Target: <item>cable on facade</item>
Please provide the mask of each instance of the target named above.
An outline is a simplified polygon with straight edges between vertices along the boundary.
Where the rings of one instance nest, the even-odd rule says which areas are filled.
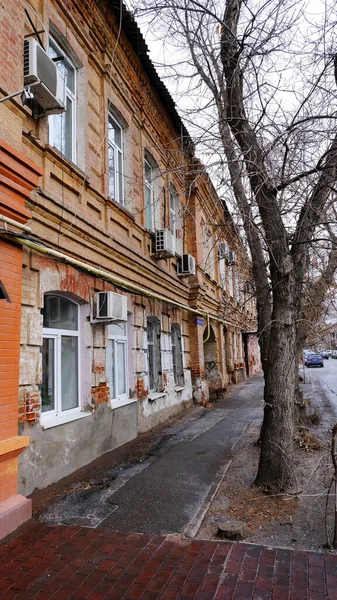
[[[103,269],[97,268],[77,259],[48,247],[39,240],[37,240],[28,235],[14,232],[3,229],[0,229],[0,235],[11,236],[24,245],[34,251],[51,256],[58,260],[62,261],[73,266],[77,269],[82,270],[110,283],[114,285],[118,285],[127,292],[134,292],[145,297],[156,299],[162,302],[179,308],[195,314],[201,316],[209,322],[210,319],[225,325],[238,329],[239,327],[233,323],[225,320],[202,309],[196,309],[157,293],[151,291],[138,285],[123,279]]]

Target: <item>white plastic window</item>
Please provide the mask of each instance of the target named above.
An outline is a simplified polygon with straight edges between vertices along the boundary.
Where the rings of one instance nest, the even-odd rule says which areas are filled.
[[[61,296],[49,295],[45,297],[43,313],[42,377],[41,394],[43,416],[56,417],[64,413],[79,412],[79,342],[78,319],[78,305],[74,302]]]
[[[220,282],[222,287],[225,292],[226,290],[226,265],[225,260],[224,258],[220,258],[219,261],[219,266]]]
[[[109,115],[108,124],[108,164],[109,186],[109,193],[110,197],[120,204],[124,204],[123,173],[123,132],[122,128],[116,119],[111,115]]]
[[[56,65],[63,77],[65,84],[65,97],[66,111],[61,114],[49,116],[49,142],[63,154],[68,159],[76,164],[76,70],[70,59],[61,49],[53,39],[49,39],[49,51],[48,53],[51,58],[61,58],[62,60],[56,61]]]
[[[106,371],[109,382],[111,406],[126,401],[128,398],[128,380],[127,357],[127,341],[126,322],[117,322],[108,326],[108,339],[107,352]]]
[[[145,173],[145,186],[144,190],[145,198],[145,226],[147,229],[154,230],[155,226],[154,199],[153,173],[153,169],[149,161],[145,159],[144,163]]]
[[[148,361],[148,365],[149,387],[150,391],[161,391],[163,382],[162,377],[161,348],[161,325],[159,319],[153,317],[147,318],[147,341]]]
[[[184,378],[183,357],[182,344],[182,340],[181,327],[177,324],[173,324],[171,327],[171,334],[172,354],[173,366],[174,380],[176,385],[180,386],[184,386],[185,383]]]
[[[229,294],[233,299],[234,294],[234,290],[233,273],[233,268],[231,264],[229,264],[228,267],[228,278],[229,290]]]
[[[176,243],[176,249],[177,253],[181,255],[183,252],[183,247],[182,240],[180,236],[181,232],[181,205],[179,196],[175,188],[172,185],[170,188],[170,230],[171,234],[175,237]]]

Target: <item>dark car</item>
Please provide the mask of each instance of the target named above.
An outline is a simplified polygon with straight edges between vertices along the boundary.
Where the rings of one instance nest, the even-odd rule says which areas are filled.
[[[306,365],[308,368],[314,366],[324,367],[324,365],[323,358],[321,354],[317,354],[313,353],[311,354],[309,354],[306,358]]]
[[[327,351],[322,351],[321,354],[322,358],[325,359],[329,359],[329,355]]]

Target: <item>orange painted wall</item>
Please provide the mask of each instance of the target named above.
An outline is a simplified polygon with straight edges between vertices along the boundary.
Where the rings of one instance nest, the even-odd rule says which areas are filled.
[[[18,408],[18,388],[20,345],[21,286],[22,272],[22,252],[21,247],[0,239],[0,279],[4,285],[10,297],[11,303],[4,300],[0,300],[0,379],[1,383],[0,394],[0,441],[17,436]],[[17,456],[6,455],[0,456],[0,502],[15,494],[17,489]]]
[[[17,494],[18,455],[28,443],[29,438],[24,436],[18,437],[18,399],[20,348],[21,303],[22,281],[22,249],[20,242],[16,243],[14,238],[9,235],[6,237],[0,236],[0,279],[10,297],[10,302],[0,299],[0,503]],[[42,171],[31,161],[3,140],[0,140],[0,214],[6,216],[25,224],[32,214],[25,206],[25,202],[32,190],[37,184]],[[13,227],[8,226],[8,230],[13,232]],[[0,227],[6,227],[0,220]]]

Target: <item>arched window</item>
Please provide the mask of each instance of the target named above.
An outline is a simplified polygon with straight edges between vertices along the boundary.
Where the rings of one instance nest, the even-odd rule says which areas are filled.
[[[65,102],[66,110],[61,114],[53,115],[49,117],[49,133],[50,143],[55,147],[68,159],[76,164],[76,68],[70,59],[61,49],[51,37],[49,43],[49,55],[52,59],[59,58],[63,58],[55,63],[64,80],[65,88]]]
[[[45,298],[43,313],[42,377],[41,393],[42,407],[42,413],[48,413],[48,417],[57,416],[65,412],[78,410],[79,406],[79,354],[78,305],[66,297],[48,294]]]
[[[182,256],[183,250],[183,241],[181,237],[181,204],[179,196],[174,186],[172,184],[170,187],[170,233],[174,236],[176,244],[176,252]]]
[[[108,121],[108,163],[109,185],[109,196],[121,205],[124,205],[124,195],[123,176],[124,166],[123,137],[123,130],[119,121],[110,113]]]
[[[184,375],[183,360],[182,343],[182,339],[181,328],[179,324],[172,324],[171,329],[171,336],[172,352],[173,364],[174,380],[176,385],[181,386],[185,385]]]
[[[146,151],[144,161],[144,194],[145,214],[144,223],[146,228],[153,231],[160,225],[160,171],[157,163],[150,153]]]
[[[147,320],[147,335],[148,357],[148,365],[149,387],[150,391],[161,391],[163,381],[162,376],[161,349],[161,325],[159,319],[155,317],[149,317]]]

